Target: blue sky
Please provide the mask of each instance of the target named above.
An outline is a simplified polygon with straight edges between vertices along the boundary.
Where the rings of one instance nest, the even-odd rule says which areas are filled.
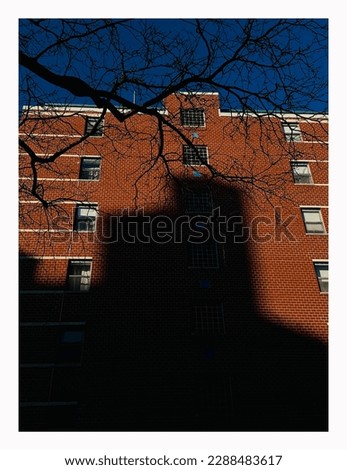
[[[236,51],[240,43],[241,31],[247,20],[241,19],[223,20],[226,26],[220,31],[218,20],[211,21],[199,20],[205,32],[206,41],[197,38],[196,31],[197,26],[194,19],[137,19],[120,25],[111,39],[105,31],[101,30],[93,44],[72,40],[67,43],[69,48],[48,48],[46,53],[40,56],[40,62],[62,75],[76,75],[90,84],[109,90],[114,82],[122,78],[122,64],[131,79],[146,82],[149,88],[131,82],[119,88],[119,94],[131,102],[135,91],[138,102],[142,103],[154,97],[163,86],[178,81],[169,65],[176,63],[179,68],[187,69],[183,76],[199,75],[206,64],[207,50],[216,47],[212,70],[217,68]],[[273,38],[277,49],[268,48],[265,40],[260,46],[255,43],[240,51],[240,58],[229,65],[216,77],[220,88],[198,82],[194,85],[201,90],[220,92],[222,108],[239,108],[244,104],[258,110],[269,109],[275,103],[284,102],[284,90],[290,88],[291,92],[285,100],[289,108],[297,110],[327,111],[327,87],[321,87],[305,104],[303,97],[307,98],[318,82],[327,82],[328,66],[327,53],[317,41],[307,54],[303,54],[300,60],[285,69],[280,79],[271,66],[274,52],[277,59],[284,61],[288,59],[288,43],[292,48],[292,52],[297,53],[311,41],[316,31],[301,27],[296,20],[287,20],[289,27]],[[43,22],[53,33],[49,35],[36,27],[34,36],[28,34],[25,50],[30,55],[34,55],[70,33],[68,22],[63,25],[60,20],[51,19]],[[51,102],[91,103],[90,99],[82,96],[74,97],[34,76],[31,83],[38,87],[38,95],[40,99]],[[272,27],[278,21],[274,19],[261,19],[254,22],[252,32],[253,37],[260,37],[263,31]],[[88,23],[98,26],[98,19],[81,19],[76,32],[83,31]],[[148,31],[150,37],[155,34],[154,49],[149,51],[142,35]],[[28,23],[24,18],[20,23],[20,33],[26,34]],[[237,97],[222,89],[226,85],[237,91]],[[327,20],[315,20],[318,26],[327,26]],[[21,93],[19,102],[25,104],[29,98]],[[114,46],[117,40],[120,44],[122,55]],[[28,75],[26,70],[20,70],[22,79]],[[267,99],[258,99],[256,93],[261,93]],[[80,48],[77,54],[71,53],[76,47]],[[294,89],[297,83],[301,83],[298,89]]]

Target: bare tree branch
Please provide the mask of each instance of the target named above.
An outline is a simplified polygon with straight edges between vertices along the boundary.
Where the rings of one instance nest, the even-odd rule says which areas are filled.
[[[267,197],[278,194],[285,198],[284,185],[290,174],[280,167],[284,159],[297,159],[298,150],[284,142],[279,124],[287,124],[287,113],[303,121],[314,119],[315,113],[326,111],[326,74],[321,72],[326,64],[327,24],[325,20],[283,19],[213,20],[200,19],[190,20],[70,19],[44,20],[33,19],[20,21],[20,42],[19,61],[21,69],[20,98],[25,106],[21,116],[20,147],[29,160],[23,158],[22,166],[27,178],[31,178],[31,187],[21,181],[21,189],[27,198],[28,192],[45,207],[50,203],[47,184],[38,177],[42,168],[47,168],[59,175],[58,162],[61,156],[86,144],[91,145],[93,132],[83,132],[76,128],[69,139],[44,144],[36,137],[37,129],[54,127],[53,121],[64,121],[68,113],[49,113],[55,106],[50,104],[54,98],[67,109],[79,99],[86,105],[95,105],[100,122],[108,112],[114,117],[114,130],[110,130],[110,145],[116,150],[114,158],[126,158],[128,152],[120,142],[131,138],[148,140],[152,149],[147,161],[141,163],[142,174],[147,177],[161,164],[166,178],[175,180],[174,164],[182,158],[181,152],[182,144],[191,147],[199,158],[196,143],[180,124],[178,116],[162,108],[163,102],[171,96],[185,91],[193,97],[194,107],[200,100],[194,91],[220,92],[222,107],[237,113],[237,120],[226,125],[224,132],[230,139],[236,131],[244,135],[247,160],[231,159],[229,167],[218,167],[205,163],[211,177],[243,185],[245,192],[260,191]],[[268,159],[268,167],[259,172],[254,165],[252,144],[247,140],[249,129],[255,119],[262,129],[257,146]],[[146,115],[153,124],[152,135],[136,134],[130,122],[141,115]],[[265,142],[270,129],[283,152],[271,158]],[[173,153],[166,148],[166,127],[177,137],[177,150]],[[321,145],[326,143],[326,128],[322,126]],[[71,195],[59,195],[55,190],[54,201]],[[141,179],[141,174],[135,177],[135,187]],[[307,141],[314,137],[306,129]],[[34,112],[36,106],[48,112]]]

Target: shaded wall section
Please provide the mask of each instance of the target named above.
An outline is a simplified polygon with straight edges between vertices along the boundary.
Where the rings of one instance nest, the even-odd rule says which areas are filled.
[[[176,211],[152,213],[148,220],[143,213],[115,214],[105,223],[109,230],[99,242],[103,244],[104,281],[92,286],[88,293],[70,293],[59,286],[60,292],[35,295],[28,293],[22,296],[20,315],[23,323],[20,339],[21,364],[20,373],[22,404],[20,411],[20,427],[22,431],[68,430],[99,431],[327,431],[327,347],[318,341],[274,324],[259,315],[256,286],[254,282],[257,267],[251,264],[247,243],[242,243],[242,224],[219,225],[221,235],[226,236],[225,241],[213,243],[208,238],[196,248],[187,238],[193,234],[197,238],[212,232],[211,224],[203,223],[211,214],[205,195],[192,209],[186,196],[177,188],[177,195],[182,204]],[[213,206],[236,222],[243,211],[240,195],[236,190],[217,185],[207,187],[212,196]],[[207,189],[184,181],[182,187],[194,191]],[[191,226],[177,221],[181,216],[195,220]],[[43,284],[33,281],[30,289],[44,290]],[[172,235],[171,240],[164,236],[164,232]]]

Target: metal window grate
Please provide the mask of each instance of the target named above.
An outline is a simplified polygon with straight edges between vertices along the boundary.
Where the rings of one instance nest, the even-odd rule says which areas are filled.
[[[207,334],[225,334],[225,325],[224,318],[223,305],[221,304],[211,305],[207,304],[205,305],[194,305],[193,310],[193,333],[196,334],[206,335]]]
[[[183,163],[187,165],[204,165],[208,163],[208,153],[207,146],[197,145],[193,147],[184,144],[183,149]]]
[[[184,195],[185,209],[186,213],[193,214],[198,214],[211,213],[212,207],[213,207],[211,193],[207,188],[198,188],[200,189],[192,188],[188,188],[184,190]]]
[[[181,124],[184,126],[199,127],[203,127],[205,124],[205,114],[203,109],[200,109],[193,108],[189,109],[182,109],[180,113],[181,117]]]
[[[189,253],[190,257],[189,262],[189,266],[195,268],[218,268],[218,251],[216,243],[213,239],[203,243],[189,243]]]

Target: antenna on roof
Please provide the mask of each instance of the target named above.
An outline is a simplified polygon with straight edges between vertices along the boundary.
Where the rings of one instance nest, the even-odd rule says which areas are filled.
[[[136,91],[133,91],[133,104],[137,103],[136,102]]]

